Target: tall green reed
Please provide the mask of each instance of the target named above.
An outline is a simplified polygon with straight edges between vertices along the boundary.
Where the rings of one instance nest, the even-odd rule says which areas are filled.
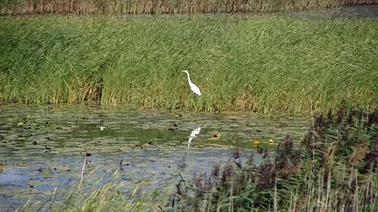
[[[157,109],[170,110],[222,111],[227,110],[241,111],[254,110],[264,113],[276,112],[297,113],[307,113],[339,108],[348,105],[359,106],[369,110],[377,107],[378,91],[378,63],[376,59],[378,45],[375,39],[378,35],[378,23],[366,20],[302,21],[268,16],[256,17],[247,17],[220,15],[203,16],[172,16],[127,18],[103,17],[86,17],[59,16],[27,18],[2,18],[0,22],[1,65],[0,86],[0,94],[2,102],[42,103],[75,103],[85,101],[100,101],[105,105],[119,106],[128,105],[135,108],[153,110]],[[201,90],[203,95],[197,99],[189,90],[183,69],[189,70],[192,80]]]

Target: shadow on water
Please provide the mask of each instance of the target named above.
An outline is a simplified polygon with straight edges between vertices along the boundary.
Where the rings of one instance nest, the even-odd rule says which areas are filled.
[[[0,200],[1,210],[10,210],[20,207],[30,198],[42,201],[51,196],[55,188],[62,189],[69,184],[79,180],[84,159],[88,160],[84,175],[92,174],[93,182],[87,182],[90,186],[110,169],[122,168],[123,172],[123,178],[126,190],[141,181],[148,182],[151,188],[155,188],[177,179],[178,175],[188,177],[197,172],[206,172],[217,163],[228,160],[231,156],[235,147],[241,148],[241,159],[253,150],[252,141],[259,140],[263,143],[271,138],[275,141],[282,140],[288,132],[299,141],[308,129],[309,121],[302,119],[285,120],[277,119],[260,119],[254,115],[248,114],[189,114],[153,113],[146,114],[131,112],[107,111],[88,106],[52,106],[40,107],[12,105],[0,107]],[[256,163],[261,162],[261,157],[256,155]],[[267,148],[274,149],[275,145],[266,144]]]
[[[279,14],[285,17],[299,19],[309,20],[340,19],[378,19],[378,5],[346,5],[341,7],[333,8],[328,8],[312,9],[300,11],[292,12],[279,12]]]

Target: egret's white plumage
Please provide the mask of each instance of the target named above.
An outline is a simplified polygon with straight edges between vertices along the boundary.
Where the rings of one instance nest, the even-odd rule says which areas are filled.
[[[189,137],[188,144],[189,147],[191,142],[196,136],[197,138],[197,136],[200,132],[201,128],[200,127],[196,127],[198,128],[193,129]]]
[[[182,71],[185,72],[187,75],[188,82],[191,89],[194,93],[200,96],[201,94],[200,90],[196,85],[191,82],[190,77],[188,71],[184,70]]]

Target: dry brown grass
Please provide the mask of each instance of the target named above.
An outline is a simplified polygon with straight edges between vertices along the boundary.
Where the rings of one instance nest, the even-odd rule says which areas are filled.
[[[300,0],[296,1],[284,0],[267,1],[263,0],[178,0],[115,0],[111,1],[99,0],[26,0],[22,1],[18,1],[4,2],[0,1],[0,14],[43,14],[47,13],[64,14],[68,13],[83,14],[166,14],[197,13],[241,12],[262,11],[295,10],[324,7],[331,7],[349,4],[377,4],[378,0]]]

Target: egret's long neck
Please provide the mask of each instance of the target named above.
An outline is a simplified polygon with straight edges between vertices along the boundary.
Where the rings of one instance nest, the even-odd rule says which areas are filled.
[[[187,74],[188,82],[191,83],[190,77],[188,72],[184,72]]]

